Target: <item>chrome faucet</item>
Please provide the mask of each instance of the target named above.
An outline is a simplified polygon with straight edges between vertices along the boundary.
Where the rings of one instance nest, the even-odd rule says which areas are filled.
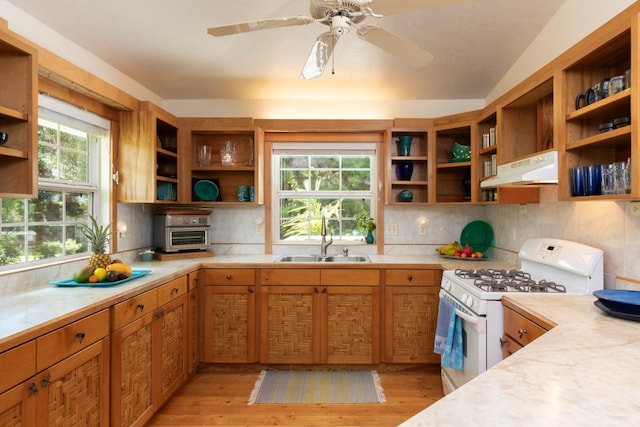
[[[328,246],[332,244],[333,243],[332,234],[331,232],[331,240],[327,243],[326,237],[327,231],[326,224],[326,220],[325,216],[322,216],[321,234],[322,238],[321,243],[321,256],[324,256],[323,257],[327,255],[326,251]]]

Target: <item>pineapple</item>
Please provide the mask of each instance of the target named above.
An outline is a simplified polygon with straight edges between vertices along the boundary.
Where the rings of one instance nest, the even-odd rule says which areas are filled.
[[[105,268],[112,263],[109,254],[105,254],[105,248],[109,242],[109,233],[110,225],[99,226],[95,218],[91,216],[90,217],[92,223],[91,226],[83,225],[83,233],[84,235],[90,243],[93,251],[93,254],[88,261],[88,265],[94,268]]]

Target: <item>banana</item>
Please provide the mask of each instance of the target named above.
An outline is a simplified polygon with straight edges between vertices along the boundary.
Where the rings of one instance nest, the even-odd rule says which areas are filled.
[[[132,270],[127,264],[121,263],[112,263],[106,267],[107,272],[108,271],[114,271],[118,273],[122,273],[128,275],[126,276],[131,276]]]
[[[460,249],[460,245],[458,241],[455,241],[449,244],[436,248],[436,250],[439,254],[449,256],[453,256],[456,250]]]

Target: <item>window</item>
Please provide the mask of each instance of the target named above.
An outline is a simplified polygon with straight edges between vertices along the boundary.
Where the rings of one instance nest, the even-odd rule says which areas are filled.
[[[362,232],[356,228],[354,216],[365,210],[368,214],[375,213],[376,188],[376,157],[375,144],[365,143],[309,143],[303,144],[275,143],[273,153],[274,211],[276,240],[280,242],[295,242],[316,241],[320,239],[322,215],[327,218],[327,233],[333,234],[334,241],[358,241],[362,240]]]
[[[105,168],[101,168],[100,158],[108,155],[108,136],[109,122],[103,119],[64,103],[41,96],[39,100],[38,141],[38,180],[39,190],[37,199],[0,199],[2,210],[0,225],[0,266],[37,262],[86,253],[90,250],[79,225],[88,223],[89,215],[108,218],[108,203],[100,207],[101,183],[109,182],[105,178]]]

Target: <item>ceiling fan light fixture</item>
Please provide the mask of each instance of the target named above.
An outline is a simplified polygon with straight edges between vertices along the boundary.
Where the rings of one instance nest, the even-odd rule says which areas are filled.
[[[334,36],[341,36],[348,33],[350,29],[350,20],[349,16],[338,15],[331,17],[330,25],[331,31]]]

